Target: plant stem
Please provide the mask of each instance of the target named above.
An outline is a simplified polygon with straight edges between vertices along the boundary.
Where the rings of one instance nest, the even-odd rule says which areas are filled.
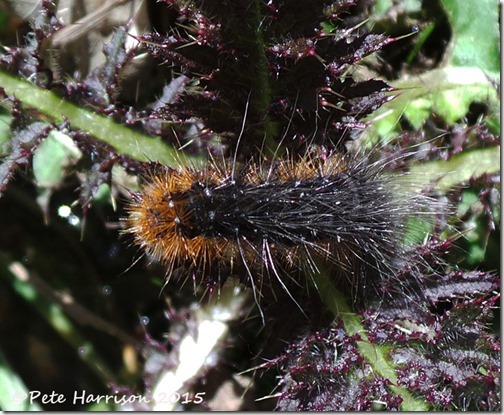
[[[14,95],[23,105],[34,108],[41,113],[49,117],[55,122],[60,123],[67,119],[71,126],[84,132],[112,146],[117,152],[141,161],[157,161],[169,166],[180,165],[184,160],[183,154],[164,143],[160,139],[147,136],[122,125],[109,118],[98,114],[69,102],[50,91],[41,88],[27,81],[1,71],[0,72],[0,85],[7,95]]]
[[[348,305],[347,300],[334,286],[330,281],[326,274],[322,272],[313,275],[313,283],[320,294],[323,301],[327,307],[334,315],[336,319],[340,319],[343,323],[345,330],[349,336],[356,334],[360,336],[361,340],[357,341],[357,347],[359,351],[366,360],[372,367],[375,372],[389,380],[392,384],[388,387],[403,399],[402,405],[402,409],[406,411],[426,411],[430,409],[426,403],[415,397],[405,388],[397,385],[397,378],[394,368],[387,358],[387,349],[369,341],[367,334],[359,316],[353,312]]]

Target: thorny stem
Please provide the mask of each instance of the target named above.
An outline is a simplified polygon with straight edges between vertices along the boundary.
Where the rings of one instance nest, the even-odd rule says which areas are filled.
[[[113,120],[85,109],[67,101],[50,91],[38,87],[29,82],[0,71],[0,85],[7,95],[15,96],[23,105],[34,108],[38,111],[48,116],[54,121],[58,123],[68,120],[71,126],[84,132],[112,146],[120,153],[141,161],[158,161],[169,166],[184,164],[184,155],[175,149],[165,144],[160,140],[143,134],[117,123]]]
[[[236,78],[234,82],[238,85],[247,85],[249,96],[250,120],[245,121],[254,123],[253,130],[254,142],[262,144],[266,152],[274,153],[278,145],[275,139],[278,129],[276,123],[268,116],[273,94],[268,70],[267,47],[264,39],[263,26],[266,18],[261,11],[264,7],[264,3],[259,0],[252,1],[238,1],[229,5],[229,10],[220,12],[226,15],[225,23],[222,28],[224,39],[233,39],[233,47],[236,48],[243,61],[240,67],[240,72],[235,74]],[[213,8],[218,6],[212,3],[208,4],[202,2],[201,7],[209,17],[215,13]]]
[[[313,274],[312,283],[314,284],[327,308],[333,313],[336,319],[340,319],[343,323],[345,330],[349,336],[356,334],[362,339],[356,342],[358,349],[360,353],[372,367],[374,371],[389,380],[392,383],[388,387],[403,399],[402,405],[402,409],[406,411],[428,411],[430,407],[421,400],[415,397],[405,388],[397,385],[397,378],[393,366],[388,362],[386,349],[376,344],[371,343],[358,315],[353,312],[349,306],[346,299],[334,286],[324,272]]]
[[[268,112],[271,103],[272,95],[267,65],[266,48],[262,31],[261,24],[262,18],[260,14],[260,7],[262,3],[256,0],[251,5],[250,23],[255,25],[257,34],[255,38],[249,39],[246,43],[251,52],[251,59],[256,62],[255,68],[258,70],[251,77],[253,89],[251,98],[254,106],[257,110],[262,120],[264,147],[274,152],[278,143],[275,143],[274,138],[277,128],[269,117]]]

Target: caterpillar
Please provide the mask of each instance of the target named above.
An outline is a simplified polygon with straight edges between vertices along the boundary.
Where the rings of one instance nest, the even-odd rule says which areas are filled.
[[[312,151],[301,157],[287,157],[279,160],[250,162],[238,170],[235,162],[211,162],[203,169],[188,167],[171,168],[165,166],[153,174],[141,193],[135,193],[128,208],[127,231],[135,241],[152,259],[167,265],[167,276],[181,273],[192,276],[199,282],[222,284],[230,274],[238,277],[260,294],[264,285],[288,290],[289,284],[303,284],[302,279],[320,271],[321,264],[328,269],[335,284],[349,293],[356,302],[375,297],[378,287],[383,280],[394,276],[405,251],[401,244],[408,217],[426,205],[422,196],[406,191],[400,181],[387,174],[385,162],[371,162],[369,158],[335,152]]]

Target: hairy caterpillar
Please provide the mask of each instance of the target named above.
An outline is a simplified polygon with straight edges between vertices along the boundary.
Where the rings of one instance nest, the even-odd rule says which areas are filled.
[[[398,182],[384,172],[386,163],[370,162],[368,158],[334,153],[312,152],[298,159],[290,158],[273,161],[252,162],[237,171],[235,164],[211,162],[203,171],[188,167],[174,169],[166,167],[154,174],[142,193],[135,194],[129,207],[128,232],[132,234],[135,242],[154,259],[168,265],[168,275],[172,275],[178,267],[191,273],[199,282],[221,283],[230,275],[237,275],[260,293],[264,283],[287,290],[290,284],[301,284],[300,277],[317,273],[321,263],[330,270],[333,281],[359,301],[375,292],[379,282],[394,275],[398,262],[405,255],[400,243],[409,214],[419,210],[423,198],[406,192]]]

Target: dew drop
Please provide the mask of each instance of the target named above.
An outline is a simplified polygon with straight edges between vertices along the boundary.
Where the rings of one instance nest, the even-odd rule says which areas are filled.
[[[79,225],[81,221],[80,218],[73,214],[71,214],[67,219],[69,224],[75,227]]]
[[[71,210],[70,206],[66,205],[61,205],[58,209],[58,215],[62,218],[68,218],[71,214]]]
[[[115,258],[119,255],[120,251],[120,248],[118,244],[114,244],[112,245],[111,245],[107,253],[107,257],[110,259],[114,259]]]
[[[145,316],[141,316],[140,318],[140,322],[143,326],[147,326],[148,325],[150,321],[149,317]]]
[[[112,292],[112,288],[109,286],[107,285],[102,287],[102,293],[105,295],[110,295]]]

